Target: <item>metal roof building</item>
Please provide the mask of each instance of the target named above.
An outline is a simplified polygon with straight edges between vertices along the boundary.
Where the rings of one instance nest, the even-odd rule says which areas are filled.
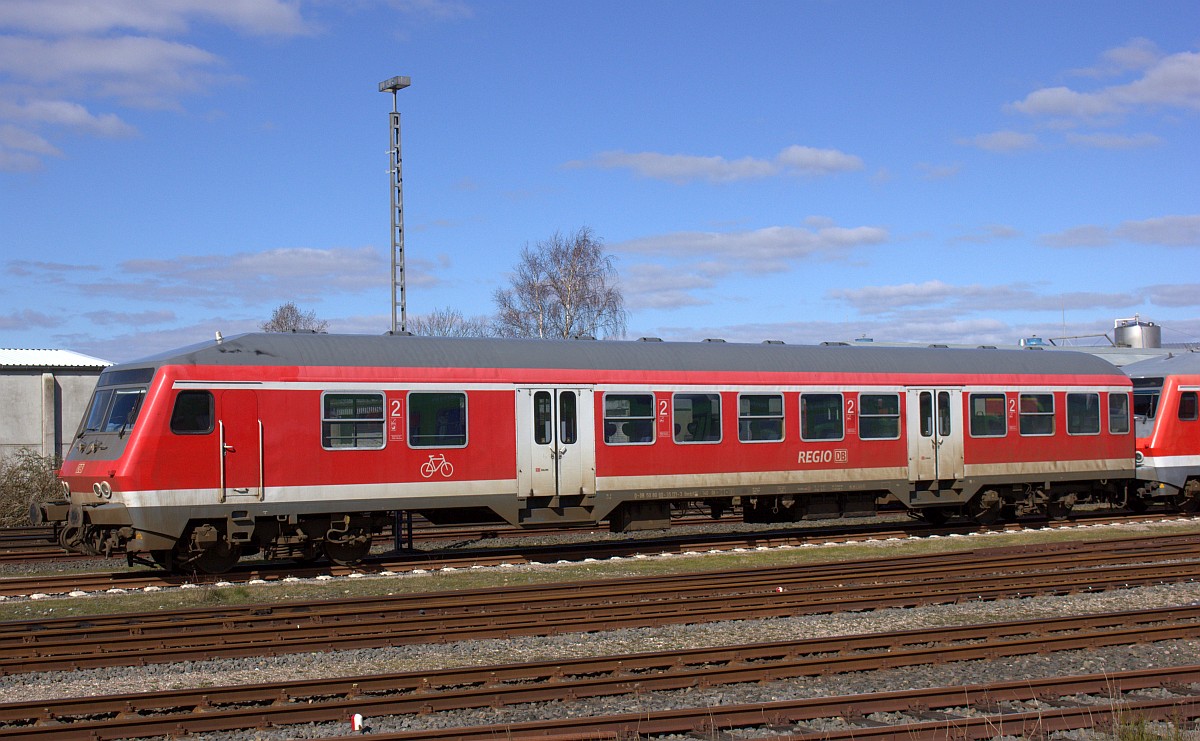
[[[68,350],[0,348],[0,461],[24,448],[46,456],[63,455],[84,412],[101,371],[112,363]]]

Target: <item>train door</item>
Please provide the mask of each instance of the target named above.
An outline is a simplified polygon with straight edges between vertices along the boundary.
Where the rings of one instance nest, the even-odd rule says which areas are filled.
[[[934,482],[962,478],[964,469],[962,389],[932,388],[928,389],[908,389],[907,394],[907,420],[909,455],[909,480]]]
[[[262,424],[258,414],[257,395],[253,390],[234,389],[221,391],[219,399],[218,412],[218,439],[220,462],[219,502],[224,502],[228,499],[242,500],[248,498],[261,501],[263,497],[263,437]]]
[[[595,492],[595,438],[593,392],[585,388],[529,388],[517,390],[518,490],[519,496],[547,497],[589,495]]]

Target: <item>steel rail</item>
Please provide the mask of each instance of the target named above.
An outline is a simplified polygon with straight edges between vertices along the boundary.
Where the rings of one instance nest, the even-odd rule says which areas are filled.
[[[605,716],[452,728],[427,728],[420,731],[370,734],[377,741],[445,740],[474,741],[537,739],[560,741],[593,741],[597,739],[644,739],[666,734],[695,734],[702,738],[717,737],[725,730],[769,727],[775,731],[826,718],[857,720],[874,713],[908,713],[914,716],[938,714],[938,720],[880,729],[878,736],[869,736],[871,724],[856,725],[835,736],[836,730],[769,736],[773,740],[813,741],[824,738],[921,739],[958,738],[958,730],[970,731],[970,738],[1038,735],[1047,724],[1038,725],[1038,719],[1052,720],[1062,728],[1089,728],[1125,716],[1188,720],[1200,717],[1200,697],[1190,694],[1158,700],[1123,700],[1119,695],[1144,689],[1177,688],[1200,681],[1200,664],[1138,671],[935,688],[742,705],[705,707]],[[997,713],[997,703],[1022,703],[1074,695],[1097,695],[1108,699],[1094,706],[1046,708],[1030,713]],[[985,709],[988,715],[973,720],[953,712],[964,707]]]
[[[54,575],[0,578],[0,597],[64,594],[77,591],[135,590],[156,587],[281,580],[287,578],[314,578],[327,575],[342,576],[357,573],[407,572],[422,569],[465,568],[508,564],[525,564],[653,555],[694,553],[752,548],[764,548],[916,537],[923,535],[957,535],[980,532],[979,528],[931,528],[927,525],[913,524],[899,529],[895,522],[866,528],[844,526],[827,530],[732,534],[724,533],[612,542],[608,541],[549,546],[518,546],[509,548],[475,549],[468,553],[445,551],[424,551],[405,554],[389,554],[373,557],[358,567],[320,566],[298,566],[294,564],[244,564],[227,573],[218,575],[172,575],[157,571],[130,571],[110,573]],[[1017,524],[984,530],[990,532],[1019,528]],[[1195,517],[1178,517],[1182,521],[1194,521]],[[1163,521],[1160,514],[1147,519]],[[1125,517],[1124,522],[1136,521]]]
[[[94,626],[76,618],[77,628],[52,630],[27,621],[1,641],[0,673],[12,673],[153,663],[221,657],[256,656],[518,635],[542,635],[632,627],[865,610],[1071,592],[1200,579],[1200,561],[1095,567],[1078,565],[1078,554],[1068,552],[1061,571],[1023,570],[1018,560],[999,573],[993,567],[984,575],[968,579],[956,563],[951,581],[927,563],[919,577],[891,580],[873,575],[868,582],[822,577],[823,583],[778,592],[756,584],[736,590],[726,582],[708,594],[692,587],[672,596],[666,586],[642,589],[618,599],[604,583],[595,593],[583,593],[584,585],[569,585],[557,594],[530,594],[491,596],[465,607],[452,598],[439,603],[440,595],[379,600],[379,608],[366,613],[357,606],[308,602],[309,609],[322,606],[335,612],[275,614],[273,609],[240,612],[237,616],[206,613],[194,626],[181,622]]]
[[[524,596],[527,601],[562,600],[573,594],[581,605],[646,594],[708,594],[723,587],[737,592],[809,589],[854,579],[854,584],[877,582],[886,578],[934,579],[1000,572],[1007,574],[1017,567],[1026,572],[1059,568],[1067,557],[1073,567],[1125,564],[1138,557],[1149,563],[1194,558],[1200,545],[1200,533],[1169,536],[1128,538],[1086,543],[1060,543],[968,550],[946,553],[817,563],[611,579],[601,582],[565,582],[505,587],[505,594],[512,598]],[[48,636],[57,630],[78,636],[83,629],[115,624],[123,627],[135,625],[142,629],[163,622],[174,632],[182,619],[209,617],[225,623],[245,614],[254,617],[273,616],[283,620],[317,615],[364,615],[382,607],[390,611],[406,600],[425,613],[456,608],[475,609],[494,604],[496,592],[493,588],[385,597],[366,597],[329,601],[313,601],[159,611],[144,615],[98,615],[81,618],[40,619],[0,623],[0,641],[13,634],[23,643],[29,631]]]
[[[875,583],[883,579],[937,580],[996,572],[1010,573],[1015,567],[1027,572],[1060,567],[1067,553],[1074,568],[1129,563],[1129,556],[1151,548],[1151,561],[1185,560],[1196,555],[1200,536],[1179,536],[1169,539],[1106,541],[1079,547],[1046,546],[1038,550],[1019,547],[895,558],[820,563],[816,564],[614,579],[601,582],[566,582],[508,587],[505,591],[511,602],[523,596],[522,607],[533,608],[539,600],[562,602],[570,597],[576,605],[605,603],[651,593],[664,596],[707,595],[724,588],[740,594],[758,589],[768,592],[810,590],[833,584],[844,587]],[[226,629],[243,615],[261,621],[265,616],[289,623],[296,620],[360,618],[382,609],[390,614],[411,601],[414,610],[426,615],[447,614],[456,611],[495,609],[495,589],[480,589],[386,597],[370,597],[331,601],[312,601],[270,605],[231,606],[154,612],[146,615],[100,615],[77,618],[40,619],[0,623],[0,643],[23,643],[60,634],[76,638],[111,625],[135,629],[145,634],[162,624],[170,632],[178,631],[183,620],[198,624],[206,618]]]
[[[1200,636],[1200,606],[1193,606],[907,631],[605,657],[316,680],[0,704],[0,731],[6,738],[121,738],[336,721],[356,712],[374,717],[657,691],[914,666],[924,664],[997,658],[1105,646],[1147,643]]]

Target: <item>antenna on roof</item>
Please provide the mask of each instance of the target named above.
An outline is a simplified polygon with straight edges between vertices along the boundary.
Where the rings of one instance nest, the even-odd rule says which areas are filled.
[[[223,336],[219,329],[215,333],[215,340],[217,344],[221,344],[223,341]]]

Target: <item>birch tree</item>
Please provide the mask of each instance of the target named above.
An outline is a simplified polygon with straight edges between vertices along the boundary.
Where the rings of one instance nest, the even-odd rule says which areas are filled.
[[[623,337],[626,329],[626,313],[613,257],[605,253],[602,241],[587,227],[582,227],[574,235],[566,236],[559,232],[532,247],[526,246],[510,280],[510,287],[495,291],[494,300],[497,307],[496,330],[500,336],[541,338],[606,337]]]

